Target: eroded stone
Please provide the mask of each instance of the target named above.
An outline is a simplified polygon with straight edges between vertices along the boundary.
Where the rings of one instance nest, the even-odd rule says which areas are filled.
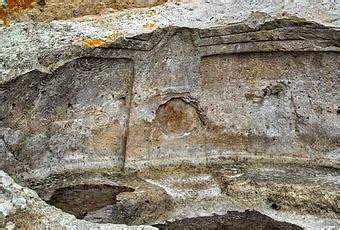
[[[134,190],[130,188],[102,184],[100,185],[88,185],[84,184],[70,187],[60,188],[55,191],[48,202],[50,204],[68,213],[75,215],[78,219],[82,219],[89,213],[114,204],[117,202],[117,194],[124,192],[133,192]]]
[[[184,134],[189,133],[195,129],[200,125],[200,119],[195,108],[191,105],[181,99],[173,99],[158,107],[156,114],[156,118],[159,122],[163,131],[168,134],[172,134],[172,133],[180,135]]]
[[[150,224],[176,218],[204,215],[210,216],[217,211],[223,215],[227,211],[254,208],[271,217],[280,218],[302,226],[316,228],[337,226],[339,217],[339,96],[339,32],[336,26],[337,22],[331,14],[334,8],[326,12],[317,4],[313,5],[320,14],[298,12],[294,15],[282,11],[282,6],[266,6],[266,12],[251,12],[244,2],[237,5],[231,3],[219,5],[201,3],[175,6],[170,4],[152,9],[119,12],[110,16],[69,21],[44,24],[23,23],[1,30],[0,58],[2,62],[0,81],[0,166],[23,184],[37,191],[42,200],[32,191],[17,184],[5,174],[1,173],[1,227],[22,228],[37,226],[44,228],[104,228],[91,222],[125,224]],[[45,203],[45,201],[76,215],[81,221]],[[125,225],[108,225],[105,227],[125,228]],[[312,22],[296,16],[312,17]]]

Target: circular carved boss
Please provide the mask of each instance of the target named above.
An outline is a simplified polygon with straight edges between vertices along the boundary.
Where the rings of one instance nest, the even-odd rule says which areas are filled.
[[[195,107],[189,103],[188,103],[181,99],[176,98],[170,100],[164,104],[159,107],[156,113],[156,119],[159,123],[163,131],[168,134],[182,134],[190,132],[197,128],[200,124],[200,120],[199,116]]]

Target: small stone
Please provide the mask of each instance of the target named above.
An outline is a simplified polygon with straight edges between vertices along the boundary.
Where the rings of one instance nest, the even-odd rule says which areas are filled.
[[[7,201],[8,202],[1,203],[0,208],[0,214],[1,216],[5,216],[5,217],[9,215],[10,214],[12,209],[13,209],[13,207],[11,203]]]
[[[5,229],[10,230],[14,230],[15,228],[15,224],[12,222],[8,222],[6,225]]]
[[[5,188],[10,186],[12,184],[13,180],[11,178],[7,177],[7,174],[2,175],[1,173],[0,176],[0,185]]]
[[[12,199],[12,201],[15,207],[25,208],[26,206],[27,201],[26,200],[24,197],[20,197],[16,198],[16,197]]]

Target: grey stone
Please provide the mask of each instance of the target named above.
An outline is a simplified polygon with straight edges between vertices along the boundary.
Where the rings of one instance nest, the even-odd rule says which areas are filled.
[[[12,202],[16,208],[25,208],[26,206],[27,201],[26,200],[24,197],[16,197],[14,198],[13,198]]]
[[[339,21],[336,4],[304,1],[273,3],[264,2],[256,3],[230,1],[217,3],[167,4],[150,9],[129,10],[99,17],[88,17],[64,21],[12,23],[9,28],[1,27],[0,60],[0,168],[22,182],[53,177],[45,186],[55,185],[54,175],[81,175],[85,172],[99,173],[108,172],[123,175],[135,172],[189,165],[202,165],[206,167],[242,162],[261,163],[265,162],[315,166],[340,169],[340,136]],[[128,228],[124,226],[100,225],[80,220],[46,204],[36,193],[15,183],[8,175],[0,171],[1,189],[7,192],[1,207],[7,215],[14,214],[18,221],[23,214],[16,209],[22,208],[38,219],[40,224],[73,229],[85,229]],[[134,193],[122,194],[122,200],[114,205],[115,211],[104,209],[105,219],[115,217],[117,222],[130,220],[142,221],[142,212],[150,213],[150,219],[155,218],[155,208],[166,209],[161,202],[170,201],[163,190],[157,190],[156,203],[141,205],[145,196]],[[333,214],[339,211],[334,204],[335,191],[331,190],[329,201],[313,188],[306,194],[296,186],[297,191],[303,198],[299,204],[309,210],[318,205]],[[250,197],[256,185],[250,184],[244,188],[239,184],[245,181],[226,178],[230,195],[236,189]],[[286,195],[284,186],[261,187],[263,192],[276,198],[287,197],[288,205],[296,194]],[[318,204],[303,199],[311,193]],[[94,219],[98,213],[89,213],[88,219]],[[49,194],[39,193],[46,201]],[[33,220],[26,224],[36,224]]]

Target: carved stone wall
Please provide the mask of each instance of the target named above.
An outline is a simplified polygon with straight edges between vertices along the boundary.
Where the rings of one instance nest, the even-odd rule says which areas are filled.
[[[127,59],[89,58],[80,58],[65,64],[50,75],[43,74],[36,71],[24,75],[17,80],[6,85],[1,95],[2,104],[1,109],[1,129],[3,148],[1,166],[2,167],[14,172],[17,167],[24,171],[31,170],[38,170],[38,173],[45,173],[46,169],[65,170],[75,168],[73,167],[87,169],[87,162],[91,162],[89,167],[116,167],[122,169],[124,160],[126,136],[126,129],[129,115],[131,95],[131,90],[134,75],[133,62]]]
[[[221,27],[205,29],[194,29],[170,27],[133,37],[122,38],[95,48],[78,49],[80,57],[63,65],[50,74],[33,71],[1,86],[1,116],[0,125],[1,167],[12,174],[43,176],[59,171],[108,168],[118,171],[139,169],[164,165],[220,163],[228,161],[264,161],[309,163],[339,167],[340,131],[340,82],[338,74],[339,58],[339,32],[335,29],[308,22],[291,19],[276,19],[252,28],[242,23]]]
[[[307,229],[335,228],[340,225],[339,181],[340,157],[340,39],[338,5],[335,1],[307,0],[273,1],[214,1],[198,0],[191,3],[169,3],[152,8],[119,10],[126,8],[166,2],[162,0],[143,1],[123,0],[112,1],[0,0],[0,19],[0,228],[23,228],[108,229],[156,229],[150,226],[125,226],[160,223],[164,221],[205,215],[217,220],[230,211],[253,209],[278,221],[287,221]],[[237,223],[249,223],[237,215]],[[70,19],[89,14],[93,16]],[[227,215],[221,220],[229,220]]]

